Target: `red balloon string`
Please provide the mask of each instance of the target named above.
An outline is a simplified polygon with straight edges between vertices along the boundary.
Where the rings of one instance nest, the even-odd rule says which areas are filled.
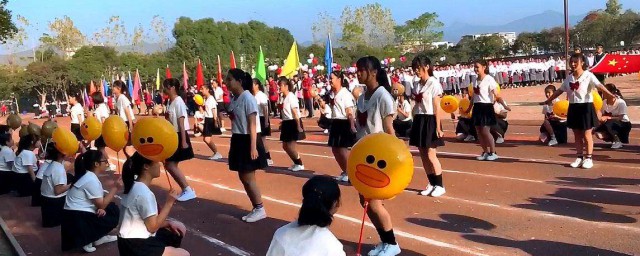
[[[357,256],[361,256],[362,239],[363,235],[365,221],[369,204],[369,200],[365,200],[364,205],[364,211],[362,219],[358,244],[357,251]]]

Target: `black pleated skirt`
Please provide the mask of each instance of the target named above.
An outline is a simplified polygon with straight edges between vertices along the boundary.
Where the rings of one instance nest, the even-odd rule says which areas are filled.
[[[194,154],[192,145],[191,144],[189,135],[185,135],[187,146],[188,144],[187,148],[181,148],[182,140],[182,139],[179,132],[178,135],[178,148],[174,154],[169,158],[165,161],[175,162],[179,162],[189,160],[193,158],[194,158]]]
[[[232,134],[230,144],[230,148],[228,156],[229,169],[232,171],[243,172],[251,172],[259,169],[263,169],[267,167],[267,162],[266,151],[261,138],[261,134],[257,134],[256,141],[256,146],[258,154],[258,158],[254,160],[251,157],[251,139],[249,134]]]
[[[332,147],[343,148],[347,148],[351,147],[355,144],[356,140],[356,135],[351,130],[351,126],[349,120],[337,119],[331,119],[331,128],[329,132],[329,136],[328,145]]]
[[[61,225],[63,214],[63,210],[66,198],[66,196],[61,197],[57,198],[53,198],[42,196],[41,199],[41,204],[42,226],[46,228],[55,227]]]
[[[205,118],[204,121],[203,130],[202,135],[205,137],[209,137],[213,135],[221,135],[222,133],[220,129],[216,123],[213,118]]]
[[[127,239],[119,237],[117,242],[120,255],[133,256],[162,256],[166,246],[179,248],[181,243],[182,237],[165,228],[158,230],[155,236],[144,239]]]
[[[32,206],[36,207],[41,206],[41,201],[42,201],[41,197],[42,197],[40,188],[41,190],[42,179],[36,178],[36,179],[33,183],[33,185],[31,191],[31,206]]]
[[[82,141],[84,139],[82,135],[81,134],[80,128],[80,124],[73,124],[72,122],[71,127],[71,132],[74,134],[78,141]]]
[[[271,136],[271,130],[270,121],[265,118],[264,116],[260,116],[259,119],[260,120],[261,134],[263,137],[266,136]]]
[[[419,148],[436,148],[440,146],[444,146],[444,141],[437,136],[437,132],[436,119],[435,115],[428,115],[420,114],[414,116],[412,127],[411,127],[409,144],[412,146],[415,146]]]
[[[298,129],[297,124],[295,120],[283,120],[281,124],[281,128],[280,141],[285,142],[289,142],[301,140],[304,140],[306,137],[304,130],[304,126],[302,124],[302,120],[298,120],[303,127],[303,131],[299,133]]]
[[[102,217],[98,217],[96,213],[92,213],[83,211],[67,210],[63,210],[63,213],[61,227],[61,245],[62,251],[66,251],[83,247],[84,246],[95,241],[108,234],[119,224],[119,209],[112,201],[105,209],[106,215]]]
[[[13,172],[11,171],[0,171],[0,195],[6,194],[10,192],[12,190],[13,186],[12,187]]]
[[[473,113],[472,118],[474,126],[492,126],[496,124],[496,116],[494,111],[493,104],[489,103],[474,103],[473,108]]]
[[[571,129],[580,130],[587,130],[593,128],[597,126],[599,121],[598,120],[595,108],[593,103],[570,103],[567,116],[567,127]]]
[[[32,190],[34,185],[34,181],[31,178],[30,174],[28,173],[15,173],[14,171],[13,180],[13,184],[18,197],[26,197],[31,196]]]

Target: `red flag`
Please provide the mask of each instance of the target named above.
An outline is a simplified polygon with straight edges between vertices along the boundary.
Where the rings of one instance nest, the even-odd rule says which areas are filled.
[[[183,86],[186,91],[188,88],[188,80],[189,78],[188,73],[186,69],[186,64],[187,63],[183,62]]]
[[[589,70],[593,73],[634,73],[640,71],[640,55],[623,55],[611,54],[607,54],[594,66]]]
[[[200,60],[199,59],[196,71],[196,83],[198,91],[200,90],[200,89],[204,84],[204,77],[202,65]]]
[[[217,58],[218,56],[218,69],[217,80],[220,87],[222,84],[222,73],[220,57],[218,54]]]
[[[230,64],[231,69],[235,69],[236,67],[236,62],[235,58],[234,53],[235,52],[231,51]]]
[[[166,79],[172,78],[171,73],[169,67],[169,65],[167,65],[166,70]]]
[[[95,91],[96,93],[96,87],[93,80],[91,80],[89,87],[89,95],[92,95]]]

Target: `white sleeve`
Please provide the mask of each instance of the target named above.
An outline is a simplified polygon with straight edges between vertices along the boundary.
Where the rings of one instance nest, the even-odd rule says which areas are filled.
[[[277,256],[286,255],[285,250],[283,244],[279,242],[275,236],[274,236],[271,242],[267,254],[266,252],[266,256]]]
[[[32,152],[30,153],[25,154],[25,158],[23,160],[23,166],[37,166],[37,161],[35,153]]]
[[[10,150],[4,150],[3,153],[3,157],[6,163],[7,162],[13,162],[15,159],[15,153],[9,149]]]
[[[246,98],[245,103],[245,112],[246,116],[248,116],[254,113],[258,113],[258,106],[255,100],[251,100],[248,98]]]
[[[342,98],[342,102],[344,106],[345,109],[348,108],[354,107],[355,103],[355,102],[352,95],[350,95],[350,94]]]
[[[380,109],[380,113],[382,117],[383,118],[396,113],[396,109],[394,107],[394,102],[390,95],[391,94],[385,94],[385,96],[381,97],[379,107]]]
[[[152,194],[149,194],[145,195],[139,195],[136,199],[135,205],[138,212],[143,219],[146,219],[150,217],[158,214],[157,203],[155,199]]]
[[[184,102],[181,102],[181,104],[177,104],[176,111],[176,118],[178,119],[181,117],[188,118],[187,111],[186,103],[185,105]]]
[[[593,73],[590,73],[589,80],[590,80],[589,83],[594,87],[589,86],[589,88],[597,88],[597,87],[602,85],[601,83]]]
[[[67,183],[67,176],[65,170],[62,168],[55,168],[55,170],[53,170],[52,177],[52,181],[54,186],[61,185],[66,185]]]
[[[103,198],[104,196],[104,191],[102,186],[98,179],[94,180],[94,181],[87,183],[85,188],[84,191],[87,196],[87,198],[92,199]]]
[[[299,108],[299,101],[297,97],[290,97],[290,99],[293,99],[289,102],[290,104],[289,105],[290,109],[294,109]]]
[[[570,91],[570,89],[569,78],[565,78],[563,82],[559,89],[560,90],[564,92],[566,92]]]

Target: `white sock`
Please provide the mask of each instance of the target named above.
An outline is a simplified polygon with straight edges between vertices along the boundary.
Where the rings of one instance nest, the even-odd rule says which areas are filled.
[[[192,188],[189,186],[187,187],[183,190],[183,192],[192,191]]]

